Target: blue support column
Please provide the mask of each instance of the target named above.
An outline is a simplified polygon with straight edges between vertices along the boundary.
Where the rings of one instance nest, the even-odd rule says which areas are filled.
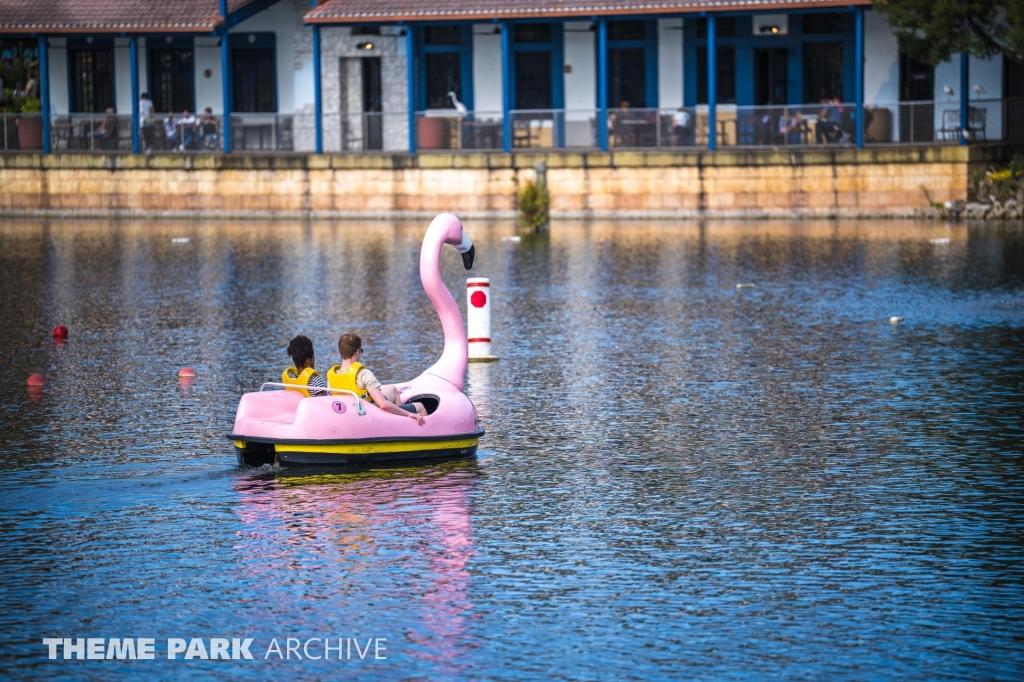
[[[864,108],[863,104],[864,96],[864,71],[863,67],[864,61],[864,7],[858,7],[855,11],[855,112],[856,122],[855,143],[857,148],[863,148],[864,144]]]
[[[415,97],[416,93],[415,80],[415,45],[414,28],[411,24],[406,27],[407,76],[408,123],[408,151],[410,155],[416,153],[416,136]]]
[[[40,65],[40,88],[42,121],[43,151],[44,154],[49,154],[51,150],[50,129],[50,86],[48,68],[48,44],[45,36],[39,36],[39,43]]]
[[[140,154],[139,123],[139,106],[140,96],[138,84],[138,38],[134,35],[130,37],[129,47],[130,53],[130,69],[132,101],[132,120],[131,124],[132,136],[132,146],[133,154]]]
[[[961,95],[960,106],[960,144],[964,145],[968,144],[968,135],[970,130],[969,107],[969,57],[967,53],[961,53],[960,74],[960,91]]]
[[[223,122],[222,129],[224,154],[231,153],[231,143],[230,114],[232,110],[232,78],[230,44],[229,34],[226,29],[221,36],[221,57],[223,104]]]
[[[598,105],[599,110],[598,127],[599,144],[602,152],[607,152],[609,147],[608,142],[608,76],[607,21],[605,17],[599,17],[598,22]]]
[[[714,14],[709,14],[707,20],[708,104],[708,149],[712,151],[716,150],[716,121],[717,87],[716,23]]]
[[[501,52],[502,74],[502,88],[503,98],[502,102],[503,140],[503,151],[508,154],[511,150],[511,122],[510,109],[512,89],[511,80],[511,25],[507,22],[503,22],[501,26]]]
[[[321,62],[320,39],[320,29],[319,25],[314,25],[312,29],[313,67],[314,82],[315,118],[315,152],[320,155],[323,151],[322,99],[321,90]],[[317,6],[315,0],[313,0],[313,7]]]

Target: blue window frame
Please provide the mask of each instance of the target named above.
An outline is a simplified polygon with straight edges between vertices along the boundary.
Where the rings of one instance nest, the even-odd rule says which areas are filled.
[[[756,98],[757,55],[766,50],[785,50],[785,68],[773,69],[785,73],[787,102],[792,104],[804,102],[806,96],[815,95],[812,101],[817,102],[817,93],[805,93],[805,52],[813,54],[827,48],[806,47],[815,43],[842,43],[842,74],[831,79],[816,72],[815,77],[837,85],[841,90],[844,101],[853,101],[855,94],[855,67],[854,60],[855,20],[852,12],[842,12],[841,29],[833,11],[831,17],[822,20],[812,19],[807,23],[812,26],[811,33],[803,32],[804,21],[814,13],[788,13],[788,35],[754,35],[753,30],[756,15],[721,17],[717,22],[720,30],[727,18],[734,23],[735,28],[727,32],[718,30],[716,36],[718,48],[719,104],[726,103],[727,93],[722,91],[723,77],[722,48],[731,48],[734,67],[735,103],[741,106],[755,105]],[[706,55],[706,19],[690,18],[684,22],[684,101],[687,107],[699,103],[698,85],[706,82],[706,56],[702,60],[700,52]]]
[[[511,109],[560,109],[564,107],[564,86],[563,65],[564,61],[562,24],[546,22],[523,22],[511,25],[512,37],[511,81],[514,85],[511,89]]]
[[[472,25],[439,25],[415,27],[415,37],[419,52],[416,100],[418,110],[445,108],[454,108],[454,104],[447,93],[454,92],[461,103],[473,110],[472,63]]]
[[[610,108],[620,107],[623,101],[628,101],[631,108],[658,107],[657,38],[657,20],[609,20],[608,25],[608,104]]]

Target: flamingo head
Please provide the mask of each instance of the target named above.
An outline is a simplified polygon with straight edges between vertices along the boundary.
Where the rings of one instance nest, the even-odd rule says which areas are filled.
[[[448,213],[443,213],[434,218],[428,231],[433,230],[436,224],[444,236],[444,242],[453,246],[460,252],[466,270],[472,269],[475,257],[475,247],[466,234],[460,221],[455,215]]]

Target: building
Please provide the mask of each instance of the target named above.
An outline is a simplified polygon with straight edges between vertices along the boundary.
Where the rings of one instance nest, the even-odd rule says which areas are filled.
[[[266,0],[62,1],[0,0],[0,53],[7,77],[5,103],[27,94],[34,71],[41,85],[41,145],[48,151],[155,152],[338,152],[514,151],[520,149],[704,148],[943,143],[1021,138],[1018,114],[1024,93],[1024,66],[1003,60],[960,59],[932,68],[900,55],[892,32],[865,0],[739,0],[735,2],[602,0],[578,6],[558,0],[523,0],[496,4],[487,0],[325,0]],[[2,150],[31,149],[33,140],[11,133],[11,110],[6,114]],[[209,106],[214,117],[180,126],[183,111],[201,112]],[[139,96],[147,92],[155,114],[140,118]]]

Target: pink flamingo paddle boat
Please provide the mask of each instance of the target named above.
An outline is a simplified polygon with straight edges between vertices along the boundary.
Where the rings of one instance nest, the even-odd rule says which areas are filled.
[[[242,395],[229,439],[234,443],[239,464],[253,466],[270,463],[286,465],[335,465],[368,464],[388,461],[473,456],[484,431],[479,425],[476,408],[463,392],[468,356],[467,336],[461,313],[440,275],[440,254],[445,243],[454,246],[462,255],[465,268],[471,269],[476,251],[457,217],[447,213],[435,217],[426,232],[420,254],[420,277],[425,292],[437,310],[446,342],[440,359],[416,379],[398,384],[401,403],[421,402],[428,412],[423,425],[407,417],[390,414],[345,389],[327,388],[327,394],[308,398],[294,385],[267,382],[258,391]],[[264,391],[269,387],[291,389]]]

